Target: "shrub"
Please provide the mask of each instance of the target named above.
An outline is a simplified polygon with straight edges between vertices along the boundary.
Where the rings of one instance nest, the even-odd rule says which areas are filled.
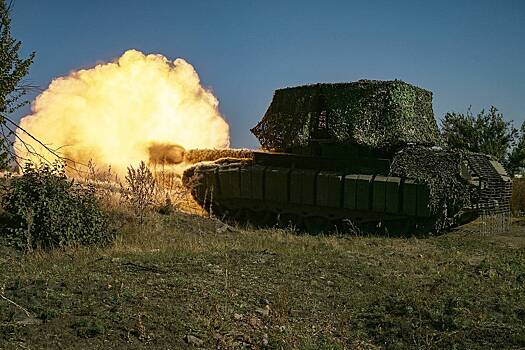
[[[143,223],[145,217],[148,212],[156,202],[156,194],[157,186],[156,181],[152,173],[143,161],[142,161],[137,169],[136,169],[131,166],[127,169],[128,173],[126,177],[125,176],[126,184],[122,189],[123,196],[128,202],[134,211],[135,215],[139,218],[140,223]]]
[[[101,210],[95,196],[94,188],[79,185],[65,176],[64,168],[61,164],[35,166],[29,163],[25,165],[23,175],[10,177],[2,184],[0,201],[4,214],[4,226],[0,235],[10,243],[22,249],[29,250],[36,248],[53,248],[76,244],[87,245],[101,245],[109,242],[113,236],[109,233],[107,217]]]

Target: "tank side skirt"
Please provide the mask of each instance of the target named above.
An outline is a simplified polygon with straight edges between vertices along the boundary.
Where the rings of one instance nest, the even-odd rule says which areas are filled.
[[[348,219],[365,222],[396,220],[411,217],[416,220],[422,217],[431,217],[430,213],[420,209],[422,197],[418,196],[418,189],[424,185],[400,178],[390,178],[368,175],[347,175],[339,173],[316,171],[313,186],[314,205],[291,202],[291,187],[299,184],[292,184],[292,173],[304,171],[304,169],[267,167],[255,166],[263,169],[259,185],[253,182],[254,178],[253,166],[233,166],[219,167],[213,171],[215,180],[215,186],[210,186],[218,192],[213,198],[211,205],[226,209],[237,210],[248,209],[258,211],[271,211],[277,214],[294,214],[302,217],[313,216],[324,216],[334,220]],[[251,198],[243,198],[243,183],[241,177],[249,174],[251,186],[261,188],[262,199],[258,198],[252,189]],[[391,186],[395,189],[397,183],[397,212],[388,212],[387,207],[387,186]],[[337,194],[323,193],[325,205],[320,205],[319,186],[324,180],[328,190],[336,189]],[[346,198],[347,188],[350,194],[354,187],[355,182],[355,201],[351,198]],[[407,189],[412,193],[412,199],[405,196]],[[326,206],[331,203],[337,200],[337,205]],[[300,186],[304,186],[308,181],[304,181]],[[272,189],[272,197],[268,192]]]
[[[293,214],[301,217],[318,216],[328,217],[332,220],[354,219],[358,222],[365,222],[388,221],[393,220],[406,219],[407,215],[372,212],[365,210],[351,210],[340,208],[332,208],[313,206],[290,204],[286,205],[286,210],[282,209],[282,203],[273,201],[264,201],[234,198],[236,199],[221,200],[221,207],[233,209],[244,209],[258,211],[269,211],[278,214]]]

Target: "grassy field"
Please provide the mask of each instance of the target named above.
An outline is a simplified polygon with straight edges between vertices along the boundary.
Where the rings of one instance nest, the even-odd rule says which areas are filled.
[[[215,220],[184,214],[150,217],[143,226],[131,222],[119,228],[116,244],[104,249],[82,248],[22,255],[6,248],[0,250],[0,349],[84,349],[95,348],[108,349],[251,348],[350,349],[409,348],[428,349],[525,348],[525,227],[517,221],[507,233],[488,236],[478,233],[475,225],[439,236],[427,238],[407,238],[299,235],[285,230],[257,230],[227,226]]]

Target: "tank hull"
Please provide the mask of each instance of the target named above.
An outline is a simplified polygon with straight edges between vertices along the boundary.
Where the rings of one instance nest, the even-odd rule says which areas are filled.
[[[249,222],[257,226],[292,226],[298,229],[313,232],[336,230],[342,232],[355,231],[396,235],[426,233],[463,224],[476,219],[480,213],[508,213],[511,181],[499,165],[488,157],[481,155],[471,155],[473,166],[468,168],[472,176],[464,181],[473,195],[472,205],[458,209],[449,215],[448,223],[438,226],[440,210],[431,210],[431,187],[420,179],[389,175],[389,159],[363,159],[346,164],[336,159],[324,159],[267,152],[255,152],[253,159],[203,164],[194,166],[184,174],[184,183],[191,188],[194,199],[209,213],[221,219],[239,222]]]

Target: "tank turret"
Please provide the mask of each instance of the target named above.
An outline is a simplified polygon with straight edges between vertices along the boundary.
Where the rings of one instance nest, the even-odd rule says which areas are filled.
[[[309,85],[276,90],[269,107],[262,119],[251,131],[259,140],[263,149],[284,152],[296,150],[309,146],[313,142],[332,143],[342,145],[354,145],[366,148],[387,151],[393,151],[408,144],[435,145],[440,143],[439,131],[432,111],[432,92],[398,80],[390,81],[361,80],[353,83],[325,84]]]
[[[222,219],[251,222],[256,225],[288,225],[316,232],[336,227],[343,231],[349,227],[353,230],[407,234],[438,231],[468,222],[483,214],[508,214],[512,182],[501,165],[489,155],[442,149],[438,128],[432,111],[432,92],[398,80],[390,81],[362,80],[350,83],[308,85],[277,90],[268,109],[260,122],[251,130],[260,142],[263,150],[246,153],[243,159],[231,158],[197,164],[185,171],[182,181],[190,188],[195,199],[205,209]]]

